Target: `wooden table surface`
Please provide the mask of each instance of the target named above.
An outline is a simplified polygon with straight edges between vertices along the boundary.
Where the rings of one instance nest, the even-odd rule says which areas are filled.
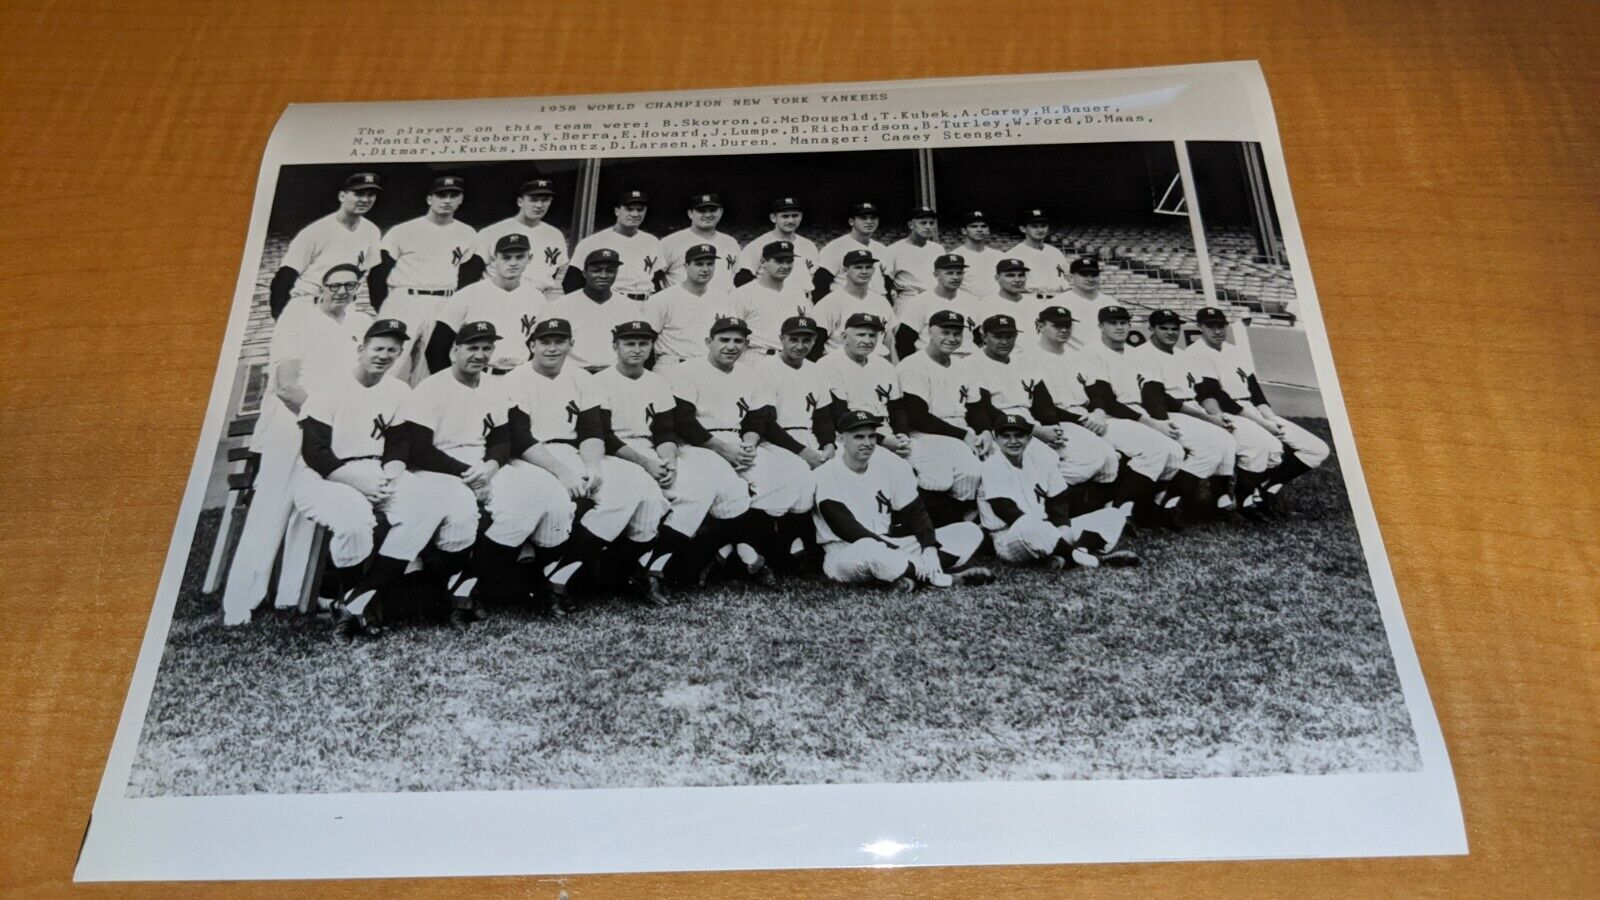
[[[194,450],[229,308],[261,152],[287,102],[510,96],[1095,69],[1260,58],[1273,93],[1298,209],[1354,429],[1408,618],[1458,778],[1471,847],[1467,858],[659,875],[339,884],[337,896],[460,895],[489,889],[532,896],[853,894],[981,896],[1002,893],[1593,895],[1600,893],[1600,568],[1597,460],[1600,384],[1600,162],[1600,3],[1224,2],[1209,4],[1078,1],[1069,4],[822,2],[810,4],[694,3],[74,3],[8,0],[1,11],[3,191],[0,342],[0,660],[0,885],[27,897],[65,893],[138,650]],[[283,885],[190,885],[187,890],[276,897]],[[155,896],[165,888],[97,885],[84,893]]]

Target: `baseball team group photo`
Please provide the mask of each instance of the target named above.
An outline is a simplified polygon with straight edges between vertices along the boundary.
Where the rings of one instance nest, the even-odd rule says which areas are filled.
[[[225,420],[128,787],[131,796],[1296,775],[1415,770],[1420,758],[1340,466],[1259,144],[1233,142],[1145,142],[727,155],[281,166],[264,244],[246,253],[257,274]]]

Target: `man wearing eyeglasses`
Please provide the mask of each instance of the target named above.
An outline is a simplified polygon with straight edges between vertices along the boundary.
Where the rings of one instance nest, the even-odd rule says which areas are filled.
[[[361,171],[346,178],[338,195],[339,209],[303,227],[289,243],[269,288],[269,310],[274,319],[279,318],[290,301],[297,298],[312,300],[318,295],[324,274],[335,264],[352,264],[363,275],[380,261],[380,233],[378,227],[365,217],[374,205],[382,188],[378,174]]]

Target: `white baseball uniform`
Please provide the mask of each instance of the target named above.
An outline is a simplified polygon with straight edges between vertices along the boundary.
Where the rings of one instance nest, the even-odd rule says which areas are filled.
[[[707,349],[706,341],[713,323],[720,316],[733,315],[731,303],[727,295],[712,283],[703,295],[694,295],[683,283],[668,287],[643,302],[642,317],[659,333],[656,342],[657,366],[663,368],[662,363],[705,356]]]
[[[782,235],[775,228],[747,243],[741,251],[735,265],[735,272],[746,269],[753,275],[758,274],[764,248],[768,244],[779,240],[792,242],[796,261],[790,280],[799,280],[809,296],[810,286],[818,264],[819,252],[817,245],[809,239],[797,233],[791,236]]]
[[[949,252],[960,257],[967,263],[968,267],[960,290],[977,298],[985,298],[997,292],[996,265],[1006,256],[995,248],[987,246],[975,250],[963,244]]]
[[[741,248],[736,238],[718,231],[708,238],[702,237],[692,227],[673,232],[660,240],[663,263],[662,268],[669,286],[679,285],[686,280],[686,263],[684,256],[689,248],[698,244],[710,243],[719,253],[714,274],[709,284],[714,291],[725,293],[731,290]]]
[[[974,389],[988,392],[995,407],[1000,413],[1014,413],[1036,423],[1031,407],[1038,386],[1045,383],[1044,373],[1029,354],[1002,362],[981,351],[965,358],[966,378]],[[1066,439],[1060,447],[1054,448],[1037,439],[1029,443],[1027,453],[1047,457],[1054,455],[1067,483],[1075,486],[1089,481],[1108,482],[1115,480],[1120,463],[1117,451],[1107,440],[1072,422],[1061,422],[1056,424]]]
[[[316,297],[320,291],[324,274],[334,265],[349,264],[358,267],[364,279],[367,272],[380,261],[381,233],[377,226],[365,217],[360,217],[351,229],[339,222],[336,212],[316,220],[303,228],[291,240],[279,265],[294,269],[299,276],[291,291],[291,300],[296,297]]]
[[[1067,490],[1068,486],[1058,467],[1050,462],[1048,457],[1024,453],[1020,466],[998,452],[983,460],[978,502],[980,524],[990,533],[997,557],[1009,563],[1026,563],[1046,558],[1054,553],[1063,537],[1076,546],[1088,531],[1100,536],[1096,549],[1102,551],[1113,549],[1119,541],[1126,518],[1119,510],[1102,509],[1075,516],[1066,524],[1055,524],[1050,519],[1046,503]],[[993,505],[995,500],[1010,500],[1023,514],[1008,525],[996,512]]]
[[[726,372],[702,356],[669,369],[665,376],[679,403],[688,403],[694,407],[700,425],[716,437],[735,445],[741,443],[746,416],[765,407],[772,407],[775,413],[776,397],[763,367],[742,359]],[[740,474],[750,485],[751,505],[772,515],[810,511],[811,505],[811,469],[799,456],[763,439],[757,446],[754,462]]]
[[[843,456],[836,456],[814,470],[817,509],[812,513],[817,539],[824,552],[823,571],[827,578],[844,583],[876,581],[891,582],[908,573],[921,548],[915,536],[888,537],[893,514],[918,500],[916,476],[909,464],[892,454],[880,450],[873,453],[864,472],[852,472],[846,465]],[[956,557],[956,565],[963,565],[982,543],[982,531],[972,522],[957,522],[934,530],[938,550]],[[838,536],[826,521],[820,506],[825,502],[840,503],[862,527],[873,534],[886,537],[889,543],[865,537],[848,542]]]
[[[381,309],[382,315],[404,321],[413,342],[397,362],[391,375],[407,381],[414,386],[427,376],[425,353],[434,323],[445,301],[456,289],[460,266],[476,254],[477,235],[473,228],[453,218],[443,224],[437,224],[425,216],[395,225],[383,236],[380,249],[395,261],[387,277],[388,295]]]
[[[1072,313],[1074,326],[1069,345],[1074,349],[1084,349],[1100,342],[1098,312],[1106,306],[1121,305],[1117,298],[1102,291],[1097,292],[1094,298],[1088,298],[1074,289],[1070,289],[1052,299],[1052,305],[1062,305]]]
[[[825,356],[815,364],[819,388],[828,392],[831,397],[843,401],[850,410],[865,411],[887,419],[889,403],[900,396],[899,380],[893,365],[880,356],[872,355],[864,362],[857,362],[845,352]]]
[[[977,297],[959,290],[954,298],[942,298],[935,291],[930,290],[920,294],[901,309],[900,323],[916,332],[918,351],[926,346],[928,322],[935,313],[946,310],[959,313],[965,317],[967,324],[967,333],[965,339],[954,355],[958,357],[965,357],[977,352],[978,348],[973,332],[982,321],[980,317],[982,309]]]
[[[764,352],[775,351],[781,347],[781,325],[785,319],[796,316],[811,316],[812,310],[807,283],[795,273],[785,280],[781,289],[775,290],[763,285],[759,279],[748,282],[736,288],[728,295],[727,304],[735,316],[745,319],[751,329],[750,344],[753,349]]]
[[[832,273],[834,277],[830,293],[836,293],[842,290],[847,282],[843,260],[846,253],[856,250],[868,250],[876,260],[873,276],[867,285],[868,294],[884,299],[887,306],[886,273],[884,268],[888,255],[887,247],[871,237],[864,243],[857,240],[851,231],[823,245],[818,254],[818,266]]]
[[[621,323],[646,319],[644,303],[614,292],[603,302],[596,302],[581,288],[550,302],[545,308],[542,318],[564,318],[572,327],[572,348],[567,360],[567,365],[575,365],[593,371],[614,363],[616,356],[613,346],[612,329]]]
[[[1023,294],[1020,299],[1012,300],[997,291],[978,301],[976,319],[979,323],[994,315],[1007,315],[1012,317],[1019,330],[1019,343],[1029,342],[1037,331],[1037,320],[1039,312],[1043,310],[1047,304],[1043,299],[1031,294]]]
[[[466,322],[486,321],[492,323],[500,337],[490,362],[491,368],[505,372],[527,361],[529,357],[527,340],[537,320],[544,317],[549,305],[543,288],[546,276],[538,275],[533,279],[525,278],[513,289],[505,290],[488,277],[465,287],[444,302],[438,314],[437,323],[458,333]]]
[[[1224,342],[1221,349],[1214,350],[1202,340],[1197,340],[1183,351],[1183,359],[1193,380],[1190,385],[1197,387],[1207,379],[1214,379],[1220,386],[1222,393],[1235,404],[1258,406],[1265,396],[1253,399],[1249,381],[1256,372],[1248,351],[1236,344]],[[1277,439],[1283,448],[1294,453],[1308,467],[1318,467],[1332,452],[1326,443],[1302,427],[1286,419],[1278,418],[1283,434]],[[1235,435],[1243,448],[1246,442],[1259,444],[1259,437],[1252,434],[1249,426],[1260,427],[1241,416],[1231,415],[1230,420],[1235,426]],[[1255,471],[1246,465],[1246,471]]]
[[[976,496],[980,471],[978,458],[962,438],[949,435],[918,432],[913,422],[908,434],[911,444],[909,460],[917,475],[919,488],[930,491],[949,492],[956,500],[969,501]],[[957,359],[941,365],[925,352],[919,352],[896,366],[900,390],[904,396],[918,398],[927,406],[930,415],[964,431],[970,431],[965,419],[966,403],[977,399],[966,379],[965,366]]]
[[[881,318],[885,324],[884,339],[880,340],[874,353],[887,359],[891,358],[893,340],[898,324],[891,305],[881,291],[877,294],[869,293],[864,297],[857,297],[843,287],[838,287],[818,301],[809,313],[827,333],[825,345],[827,354],[842,353],[842,335],[845,322],[852,313],[861,312],[870,313]]]
[[[620,261],[616,280],[612,287],[613,291],[640,300],[654,292],[655,274],[663,268],[663,255],[660,239],[642,229],[629,236],[617,231],[615,227],[608,227],[584,237],[573,251],[571,265],[581,269],[588,255],[597,249],[612,249],[618,254]]]
[[[772,390],[778,426],[797,442],[813,450],[818,449],[812,417],[816,409],[828,403],[828,391],[819,384],[816,364],[804,359],[798,368],[792,367],[780,356],[754,357],[748,360],[760,373]]]
[[[1025,239],[1004,252],[1003,257],[1019,259],[1028,267],[1027,291],[1043,298],[1048,298],[1070,289],[1069,261],[1059,248],[1047,243],[1035,248]]]
[[[561,282],[569,261],[567,239],[562,231],[549,223],[541,221],[529,226],[518,216],[513,216],[487,226],[479,231],[475,253],[486,262],[493,261],[495,244],[503,237],[513,234],[522,234],[528,238],[530,246],[530,262],[523,275],[523,282],[535,281],[551,300],[559,295]]]
[[[916,295],[933,289],[937,283],[934,274],[934,261],[946,251],[938,240],[929,240],[919,246],[908,237],[887,246],[882,267],[893,283],[896,293],[894,304],[897,313],[904,317],[909,303]]]
[[[1169,410],[1166,418],[1180,429],[1178,440],[1186,452],[1180,468],[1200,478],[1233,475],[1240,448],[1235,438],[1229,431],[1194,416]],[[1187,368],[1176,352],[1162,351],[1151,341],[1140,347],[1127,349],[1124,354],[1133,363],[1141,393],[1151,384],[1160,384],[1165,395],[1181,403],[1195,400],[1193,388],[1189,385]]]
[[[1157,482],[1168,480],[1177,472],[1184,455],[1184,449],[1178,442],[1133,419],[1117,417],[1108,411],[1105,436],[1119,452],[1127,456],[1130,469]],[[1094,339],[1079,357],[1084,367],[1082,374],[1089,388],[1099,382],[1108,383],[1117,402],[1137,413],[1144,414],[1135,361],[1123,350],[1112,350],[1103,340]]]

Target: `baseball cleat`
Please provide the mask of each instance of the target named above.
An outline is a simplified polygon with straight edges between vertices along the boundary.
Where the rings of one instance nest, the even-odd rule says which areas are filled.
[[[1120,550],[1102,555],[1099,559],[1100,564],[1109,567],[1131,567],[1140,565],[1142,561],[1134,552],[1126,550]]]
[[[1101,559],[1091,552],[1083,548],[1074,548],[1071,552],[1071,560],[1080,567],[1089,568],[1097,568],[1101,563]]]
[[[1045,561],[1044,568],[1051,571],[1059,571],[1068,568],[1071,563],[1067,558],[1058,554],[1055,554],[1048,557]]]
[[[654,573],[645,572],[636,574],[629,579],[639,600],[646,605],[659,608],[671,605],[671,601],[662,590],[660,577]]]
[[[916,588],[916,583],[911,577],[902,575],[892,583],[892,590],[897,593],[912,593]]]
[[[935,572],[924,579],[927,584],[933,587],[942,588],[946,588],[952,586],[956,581],[950,574],[942,572]]]
[[[981,567],[972,567],[954,574],[952,577],[954,584],[968,586],[980,586],[990,583],[993,579],[993,574],[989,569]]]

